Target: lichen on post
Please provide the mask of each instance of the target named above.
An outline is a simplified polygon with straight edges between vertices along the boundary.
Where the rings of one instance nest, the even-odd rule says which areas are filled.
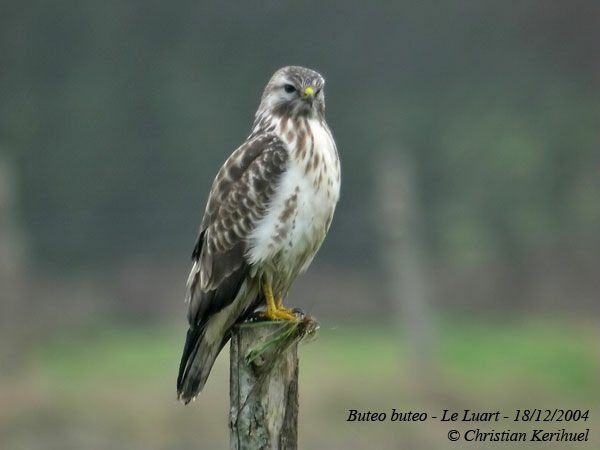
[[[270,449],[293,450],[297,448],[298,388],[298,369],[297,344],[303,337],[314,335],[318,326],[317,322],[309,316],[303,316],[294,321],[266,321],[242,323],[234,327],[231,339],[230,362],[230,434],[231,450],[247,450]]]

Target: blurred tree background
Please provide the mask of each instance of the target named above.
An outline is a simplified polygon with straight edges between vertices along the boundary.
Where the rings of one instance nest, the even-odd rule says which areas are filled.
[[[566,2],[531,0],[510,4],[492,1],[416,2],[307,2],[267,0],[258,6],[250,2],[70,1],[4,1],[0,6],[0,213],[0,237],[3,327],[8,357],[24,359],[48,336],[98,322],[178,323],[183,334],[184,306],[182,301],[190,254],[210,184],[221,163],[246,136],[264,83],[277,68],[293,63],[318,69],[327,79],[327,116],[337,141],[343,165],[342,195],[331,231],[311,271],[297,282],[290,299],[326,321],[381,320],[396,310],[387,263],[403,255],[390,254],[389,231],[403,233],[403,222],[395,222],[380,194],[395,185],[380,169],[396,154],[411,167],[412,240],[417,241],[420,278],[435,315],[489,315],[499,317],[568,316],[576,320],[597,313],[599,197],[598,180],[598,4],[590,0]]]

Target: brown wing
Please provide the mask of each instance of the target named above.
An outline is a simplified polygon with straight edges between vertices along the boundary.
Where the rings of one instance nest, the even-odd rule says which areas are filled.
[[[241,284],[248,274],[249,266],[245,257],[248,237],[259,219],[264,215],[277,186],[281,175],[288,166],[288,154],[282,142],[275,135],[263,135],[252,139],[241,146],[229,157],[218,173],[210,192],[199,235],[192,256],[194,264],[188,280],[188,291],[186,299],[190,302],[188,313],[188,319],[192,327],[201,325],[209,315],[222,309],[233,301]]]

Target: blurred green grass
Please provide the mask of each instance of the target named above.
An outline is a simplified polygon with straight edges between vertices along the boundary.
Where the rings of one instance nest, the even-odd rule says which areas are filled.
[[[300,350],[300,448],[367,448],[375,442],[382,448],[443,448],[446,442],[444,424],[347,424],[347,409],[387,411],[392,408],[424,410],[432,414],[446,408],[518,409],[540,407],[564,408],[585,407],[597,412],[600,374],[600,353],[597,335],[598,323],[544,318],[493,321],[480,318],[462,319],[445,318],[437,323],[432,341],[431,374],[415,373],[409,357],[410,350],[392,324],[362,323],[323,324],[316,341],[302,344]],[[185,331],[180,324],[159,324],[153,325],[98,323],[60,332],[47,338],[32,351],[22,374],[17,378],[0,380],[0,402],[8,406],[0,412],[0,448],[88,448],[195,448],[200,435],[203,448],[223,448],[227,446],[228,374],[227,350],[219,357],[208,383],[198,401],[185,408],[175,401],[175,379]]]
[[[600,391],[598,383],[600,357],[597,324],[541,319],[528,319],[501,323],[482,323],[478,321],[463,322],[459,321],[447,322],[442,333],[442,347],[439,355],[444,365],[452,376],[468,380],[474,386],[483,387],[492,383],[499,383],[509,377],[531,382],[532,385],[541,385],[557,395],[568,395],[583,399],[591,395],[596,399]]]
[[[510,321],[502,323],[482,323],[477,321],[446,320],[441,323],[436,338],[435,356],[444,370],[453,377],[466,379],[475,385],[498,381],[507,376],[529,379],[558,392],[578,396],[597,395],[600,391],[597,381],[600,377],[598,333],[596,323],[584,324],[535,319],[526,321]],[[32,355],[32,367],[40,376],[57,383],[82,384],[115,378],[140,380],[140,373],[148,381],[173,373],[185,332],[177,325],[157,325],[105,324],[89,329],[58,334],[47,340]],[[324,360],[339,370],[367,371],[393,369],[405,350],[402,341],[397,338],[393,327],[374,324],[345,324],[320,330],[316,344],[302,354],[306,370],[323,365],[317,361]]]

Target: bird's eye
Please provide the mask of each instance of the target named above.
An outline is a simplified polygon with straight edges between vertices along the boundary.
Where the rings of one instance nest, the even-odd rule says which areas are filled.
[[[285,84],[284,87],[285,92],[290,93],[292,93],[296,91],[295,87],[293,85],[289,84]]]

